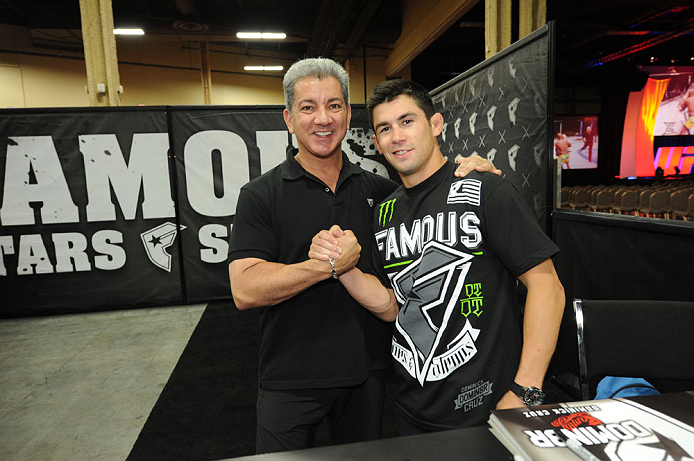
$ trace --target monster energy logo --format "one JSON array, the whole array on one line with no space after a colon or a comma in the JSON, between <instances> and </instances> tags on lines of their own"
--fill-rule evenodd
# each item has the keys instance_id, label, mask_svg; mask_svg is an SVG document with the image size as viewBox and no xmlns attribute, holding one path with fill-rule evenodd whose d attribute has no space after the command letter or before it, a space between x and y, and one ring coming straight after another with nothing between
<instances>
[{"instance_id":1,"label":"monster energy logo","mask_svg":"<svg viewBox=\"0 0 694 461\"><path fill-rule=\"evenodd\" d=\"M393 199L388 201L381 204L379 208L379 225L384 226L385 228L386 223L390 221L392 217L394 209L394 205L397 199Z\"/></svg>"}]
</instances>

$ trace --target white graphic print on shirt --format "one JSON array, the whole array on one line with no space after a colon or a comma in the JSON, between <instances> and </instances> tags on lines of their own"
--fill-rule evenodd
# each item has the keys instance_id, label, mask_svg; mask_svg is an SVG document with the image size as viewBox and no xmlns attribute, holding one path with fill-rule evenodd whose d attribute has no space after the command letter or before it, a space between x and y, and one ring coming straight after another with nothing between
<instances>
[{"instance_id":1,"label":"white graphic print on shirt","mask_svg":"<svg viewBox=\"0 0 694 461\"><path fill-rule=\"evenodd\" d=\"M452 248L459 242L472 250L480 245L479 220L474 212L464 212L461 217L454 211L445 214L439 212L435 220L430 216L414 220L409 232L404 224L386 229L376 234L380 249L385 249L385 260L419 253L419 257L406 268L392 277L391 283L398 301L402 307L396 321L396 327L407 344L400 344L394 338L391 351L393 356L422 387L426 381L440 381L469 361L477 352L475 342L480 332L467 320L451 341L452 332L446 332L452 315L457 312L466 277L475 256ZM479 206L481 201L481 180L458 180L450 184L447 200L447 204L465 204ZM449 341L443 348L438 347L445 336ZM454 322L451 327L459 328L460 322ZM388 211L392 212L394 203L390 203Z\"/></svg>"}]
</instances>

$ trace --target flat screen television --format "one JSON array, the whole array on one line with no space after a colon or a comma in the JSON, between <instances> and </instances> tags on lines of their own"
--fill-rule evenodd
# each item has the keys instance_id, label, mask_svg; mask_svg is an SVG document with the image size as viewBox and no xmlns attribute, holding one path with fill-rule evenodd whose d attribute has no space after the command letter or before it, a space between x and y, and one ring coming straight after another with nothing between
<instances>
[{"instance_id":1,"label":"flat screen television","mask_svg":"<svg viewBox=\"0 0 694 461\"><path fill-rule=\"evenodd\" d=\"M598 115L563 115L554 117L554 158L560 160L562 169L596 169L598 165L598 147L599 143L598 126Z\"/></svg>"},{"instance_id":2,"label":"flat screen television","mask_svg":"<svg viewBox=\"0 0 694 461\"><path fill-rule=\"evenodd\" d=\"M639 70L649 72L649 78L665 81L665 87L657 94L663 98L657 102L659 105L653 131L653 136L681 136L694 135L694 66L663 67L651 66L642 66Z\"/></svg>"}]
</instances>

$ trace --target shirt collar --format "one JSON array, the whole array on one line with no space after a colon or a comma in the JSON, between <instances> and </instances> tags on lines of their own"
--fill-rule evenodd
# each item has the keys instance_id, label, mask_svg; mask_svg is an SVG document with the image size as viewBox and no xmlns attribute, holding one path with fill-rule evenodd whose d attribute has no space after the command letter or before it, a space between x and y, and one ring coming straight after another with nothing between
<instances>
[{"instance_id":1,"label":"shirt collar","mask_svg":"<svg viewBox=\"0 0 694 461\"><path fill-rule=\"evenodd\" d=\"M290 146L287 149L286 158L286 162L283 162L281 166L282 178L288 180L294 180L309 174L296 160L295 156L298 152L297 148ZM343 162L339 181L340 181L354 174L361 174L364 170L359 166L350 162L346 154L342 151L342 158Z\"/></svg>"}]
</instances>

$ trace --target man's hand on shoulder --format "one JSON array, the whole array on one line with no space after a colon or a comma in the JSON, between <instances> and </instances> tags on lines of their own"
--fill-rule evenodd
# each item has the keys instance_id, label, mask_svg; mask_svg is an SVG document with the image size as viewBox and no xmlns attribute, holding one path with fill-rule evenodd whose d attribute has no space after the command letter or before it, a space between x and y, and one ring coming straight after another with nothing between
<instances>
[{"instance_id":1,"label":"man's hand on shoulder","mask_svg":"<svg viewBox=\"0 0 694 461\"><path fill-rule=\"evenodd\" d=\"M481 172L491 172L498 175L502 175L502 171L498 169L488 160L483 158L478 155L473 155L469 157L459 157L456 161L459 165L455 172L455 176L460 177L464 177L470 172L474 170Z\"/></svg>"}]
</instances>

